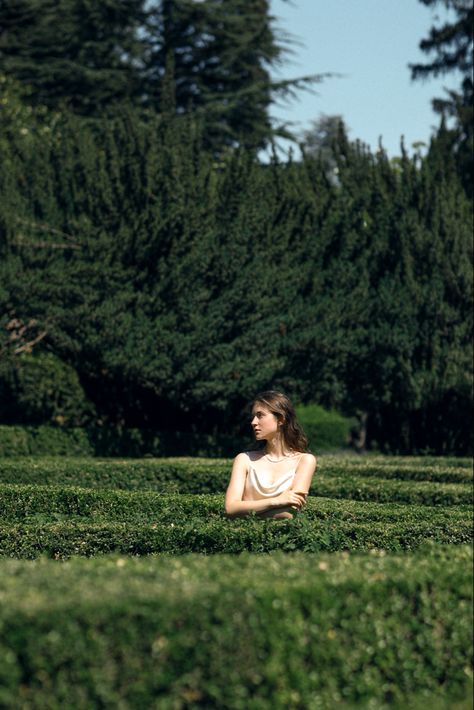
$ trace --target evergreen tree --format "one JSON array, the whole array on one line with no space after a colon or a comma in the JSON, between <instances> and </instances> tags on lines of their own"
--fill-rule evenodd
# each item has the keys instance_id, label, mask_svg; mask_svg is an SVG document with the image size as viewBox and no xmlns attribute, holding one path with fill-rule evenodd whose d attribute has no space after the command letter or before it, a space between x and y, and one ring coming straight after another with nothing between
<instances>
[{"instance_id":1,"label":"evergreen tree","mask_svg":"<svg viewBox=\"0 0 474 710\"><path fill-rule=\"evenodd\" d=\"M280 65L286 53L285 45L274 25L274 18L269 14L269 0L207 0L197 3L192 0L164 0L150 5L148 28L151 50L147 72L149 103L162 111L164 67L171 54L173 61L173 73L176 90L176 108L179 113L192 109L204 118L206 145L215 151L227 146L239 145L254 149L263 147L272 135L286 133L282 126L273 128L269 114L270 103L279 95L294 95L295 91L321 78L315 76L277 82L270 78L270 68Z\"/></svg>"},{"instance_id":2,"label":"evergreen tree","mask_svg":"<svg viewBox=\"0 0 474 710\"><path fill-rule=\"evenodd\" d=\"M466 417L472 404L472 377L470 363L472 359L472 271L470 264L472 249L469 224L472 210L455 177L451 178L441 171L435 171L427 158L419 168L416 158L410 159L404 153L399 173L381 152L372 170L373 181L366 225L369 284L366 321L355 344L344 379L347 389L349 408L365 411L368 415L369 436L387 450L407 453L426 449L442 453L450 449L469 451L471 437L466 424L457 429L447 424L448 418L453 419L455 401ZM347 177L342 170L342 192L346 191ZM446 418L442 420L443 402L446 407Z\"/></svg>"},{"instance_id":3,"label":"evergreen tree","mask_svg":"<svg viewBox=\"0 0 474 710\"><path fill-rule=\"evenodd\" d=\"M456 126L450 133L449 148L456 157L460 176L468 194L472 196L473 180L472 166L473 158L473 51L474 43L473 6L471 0L419 0L425 5L432 7L441 4L455 13L455 19L440 26L431 28L429 36L420 42L421 50L432 57L432 61L422 64L411 65L413 79L425 79L430 76L437 76L457 72L461 77L461 85L457 91L448 91L446 97L433 99L433 109L445 119L453 118ZM444 138L446 133L445 122L443 122L442 127ZM444 146L448 148L448 143L444 139Z\"/></svg>"},{"instance_id":4,"label":"evergreen tree","mask_svg":"<svg viewBox=\"0 0 474 710\"><path fill-rule=\"evenodd\" d=\"M24 88L24 98L30 103L56 109L63 104L78 114L91 116L110 109L113 103L139 99L140 85L139 70L143 60L144 47L138 32L144 21L143 0L107 0L100 2L89 0L18 0L13 3L5 2L0 4L0 71L20 82Z\"/></svg>"},{"instance_id":5,"label":"evergreen tree","mask_svg":"<svg viewBox=\"0 0 474 710\"><path fill-rule=\"evenodd\" d=\"M203 126L190 115L147 118L125 110L120 117L85 125L80 118L63 115L44 133L11 130L0 148L0 386L9 390L15 352L52 353L78 373L80 383L102 422L161 428L233 431L246 403L259 388L282 387L305 403L318 401L366 419L368 437L386 450L469 453L472 345L472 208L453 169L434 148L425 159L405 155L394 165L382 151L375 156L340 131L332 146L340 183L332 185L320 155L260 166L253 152L240 149L216 160L203 147Z\"/></svg>"}]
</instances>

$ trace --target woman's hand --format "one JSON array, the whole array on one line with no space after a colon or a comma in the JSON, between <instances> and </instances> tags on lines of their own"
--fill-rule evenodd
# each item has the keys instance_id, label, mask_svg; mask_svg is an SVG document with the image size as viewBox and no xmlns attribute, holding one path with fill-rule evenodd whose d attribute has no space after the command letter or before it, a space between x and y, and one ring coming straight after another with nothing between
<instances>
[{"instance_id":1,"label":"woman's hand","mask_svg":"<svg viewBox=\"0 0 474 710\"><path fill-rule=\"evenodd\" d=\"M306 494L290 490L282 493L278 496L272 499L273 507L277 508L284 507L290 507L300 511L305 502Z\"/></svg>"}]
</instances>

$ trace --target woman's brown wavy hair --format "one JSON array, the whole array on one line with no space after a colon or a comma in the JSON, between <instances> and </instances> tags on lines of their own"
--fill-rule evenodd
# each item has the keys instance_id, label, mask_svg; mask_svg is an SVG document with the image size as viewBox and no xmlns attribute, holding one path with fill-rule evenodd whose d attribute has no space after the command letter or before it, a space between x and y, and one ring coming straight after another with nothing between
<instances>
[{"instance_id":1,"label":"woman's brown wavy hair","mask_svg":"<svg viewBox=\"0 0 474 710\"><path fill-rule=\"evenodd\" d=\"M288 451L303 452L308 452L308 441L303 429L297 420L295 411L293 405L288 397L284 394L277 391L270 390L259 393L252 402L252 408L258 403L262 404L270 410L277 418L281 423L281 429L284 446Z\"/></svg>"}]
</instances>

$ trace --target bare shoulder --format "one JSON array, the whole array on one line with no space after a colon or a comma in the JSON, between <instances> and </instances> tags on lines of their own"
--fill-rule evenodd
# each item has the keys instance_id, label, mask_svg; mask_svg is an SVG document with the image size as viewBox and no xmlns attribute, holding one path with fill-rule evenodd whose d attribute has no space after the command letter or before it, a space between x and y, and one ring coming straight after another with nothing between
<instances>
[{"instance_id":1,"label":"bare shoulder","mask_svg":"<svg viewBox=\"0 0 474 710\"><path fill-rule=\"evenodd\" d=\"M312 476L316 469L317 463L316 457L310 453L303 453L298 463L297 470L303 472L307 473L307 474Z\"/></svg>"},{"instance_id":2,"label":"bare shoulder","mask_svg":"<svg viewBox=\"0 0 474 710\"><path fill-rule=\"evenodd\" d=\"M233 471L246 471L248 467L249 459L247 452L241 452L236 455L233 461Z\"/></svg>"},{"instance_id":3,"label":"bare shoulder","mask_svg":"<svg viewBox=\"0 0 474 710\"><path fill-rule=\"evenodd\" d=\"M301 457L300 461L305 463L305 465L312 465L316 468L317 461L316 457L313 454L309 453L303 453Z\"/></svg>"}]
</instances>

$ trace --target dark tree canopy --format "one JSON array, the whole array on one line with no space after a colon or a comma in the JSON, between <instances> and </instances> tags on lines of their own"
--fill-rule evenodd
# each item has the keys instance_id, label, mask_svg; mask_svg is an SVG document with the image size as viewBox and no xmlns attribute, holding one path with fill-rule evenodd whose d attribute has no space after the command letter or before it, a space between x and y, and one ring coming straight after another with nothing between
<instances>
[{"instance_id":1,"label":"dark tree canopy","mask_svg":"<svg viewBox=\"0 0 474 710\"><path fill-rule=\"evenodd\" d=\"M191 116L146 120L131 111L118 118L85 126L80 119L63 117L48 133L22 133L10 127L7 141L0 141L0 391L14 398L15 364L29 348L35 354L51 353L76 371L91 410L103 422L125 426L231 432L242 419L242 407L260 389L281 387L302 403L318 402L368 420L368 439L389 451L469 451L472 396L472 209L451 167L434 148L425 158L404 156L397 164L348 140L342 128L334 138L332 156L338 170L337 186L328 179L326 164L317 156L295 162L259 164L252 151L237 150L217 161L203 147L202 126ZM15 409L6 405L2 421Z\"/></svg>"},{"instance_id":2,"label":"dark tree canopy","mask_svg":"<svg viewBox=\"0 0 474 710\"><path fill-rule=\"evenodd\" d=\"M136 100L139 94L137 69L142 61L144 45L138 38L137 30L144 21L143 0L105 0L99 3L88 0L18 0L13 3L5 2L0 4L0 71L24 85L24 97L34 105L43 105L56 109L64 104L76 113L87 116L94 115L109 109L111 104L126 100Z\"/></svg>"}]
</instances>

